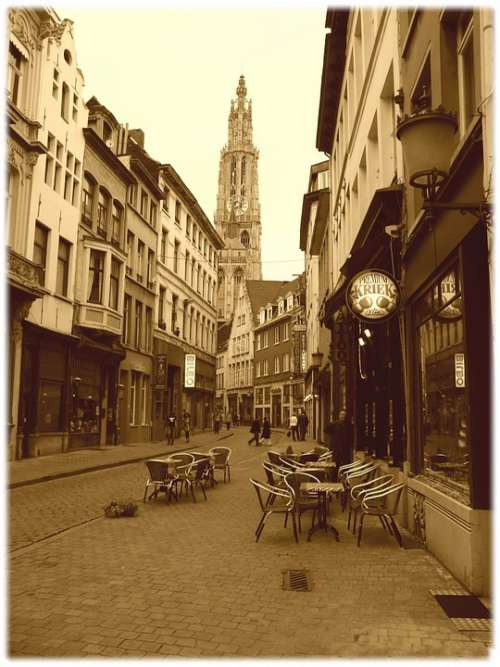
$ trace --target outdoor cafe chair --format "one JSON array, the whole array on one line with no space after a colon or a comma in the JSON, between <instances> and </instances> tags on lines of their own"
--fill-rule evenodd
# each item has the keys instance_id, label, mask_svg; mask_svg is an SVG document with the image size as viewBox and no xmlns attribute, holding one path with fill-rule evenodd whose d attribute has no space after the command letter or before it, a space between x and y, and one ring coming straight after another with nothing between
<instances>
[{"instance_id":1,"label":"outdoor cafe chair","mask_svg":"<svg viewBox=\"0 0 500 667\"><path fill-rule=\"evenodd\" d=\"M269 450L267 454L268 454L268 458L270 462L276 465L282 465L281 460L280 454L279 453L272 450Z\"/></svg>"},{"instance_id":2,"label":"outdoor cafe chair","mask_svg":"<svg viewBox=\"0 0 500 667\"><path fill-rule=\"evenodd\" d=\"M177 495L177 486L180 485L182 494L182 488L185 487L187 493L187 486L185 483L186 477L189 471L190 466L194 461L194 457L191 453L183 452L179 452L169 456L169 461L172 468L172 474L176 490L176 497Z\"/></svg>"},{"instance_id":3,"label":"outdoor cafe chair","mask_svg":"<svg viewBox=\"0 0 500 667\"><path fill-rule=\"evenodd\" d=\"M214 447L209 450L209 454L213 456L215 460L214 459L213 470L223 470L224 476L224 484L226 481L226 475L229 482L231 481L230 474L230 469L229 462L232 452L231 448L220 446Z\"/></svg>"},{"instance_id":4,"label":"outdoor cafe chair","mask_svg":"<svg viewBox=\"0 0 500 667\"><path fill-rule=\"evenodd\" d=\"M303 472L291 472L285 478L285 483L291 491L293 498L293 505L292 512L298 516L298 522L299 532L301 532L301 516L305 511L313 511L312 525L313 527L316 513L320 508L320 503L318 494L307 494L300 491L300 485L307 482L311 483L320 481L318 477L312 474Z\"/></svg>"},{"instance_id":5,"label":"outdoor cafe chair","mask_svg":"<svg viewBox=\"0 0 500 667\"><path fill-rule=\"evenodd\" d=\"M281 466L275 465L269 462L265 461L263 463L263 467L266 474L267 480L271 485L280 487L284 486L284 479L287 474L289 474L290 470Z\"/></svg>"},{"instance_id":6,"label":"outdoor cafe chair","mask_svg":"<svg viewBox=\"0 0 500 667\"><path fill-rule=\"evenodd\" d=\"M149 488L153 487L153 491L149 497L149 501L153 496L156 498L159 492L165 492L167 500L170 497L175 481L173 477L169 476L169 465L167 461L152 459L144 462L148 469L149 477L146 483L143 500L144 503L146 501Z\"/></svg>"},{"instance_id":7,"label":"outdoor cafe chair","mask_svg":"<svg viewBox=\"0 0 500 667\"><path fill-rule=\"evenodd\" d=\"M280 455L279 460L280 458L279 464L283 467L287 468L291 471L305 467L305 465L301 463L297 460L289 457L285 455Z\"/></svg>"},{"instance_id":8,"label":"outdoor cafe chair","mask_svg":"<svg viewBox=\"0 0 500 667\"><path fill-rule=\"evenodd\" d=\"M348 464L341 465L338 469L338 475L339 481L346 474L352 471L353 469L361 467L368 464L368 459L357 459L352 462Z\"/></svg>"},{"instance_id":9,"label":"outdoor cafe chair","mask_svg":"<svg viewBox=\"0 0 500 667\"><path fill-rule=\"evenodd\" d=\"M351 516L353 516L353 526L352 531L354 535L356 531L357 516L360 509L363 498L366 493L373 490L380 490L389 486L392 484L394 478L394 474L385 474L368 481L357 484L351 487L350 492L349 512L347 525L348 531L350 528ZM383 524L382 517L381 520Z\"/></svg>"},{"instance_id":10,"label":"outdoor cafe chair","mask_svg":"<svg viewBox=\"0 0 500 667\"><path fill-rule=\"evenodd\" d=\"M382 489L374 490L367 492L364 496L361 504L360 513L360 522L358 532L357 546L360 547L363 524L365 516L378 516L382 524L396 540L401 548L402 546L402 538L394 518L397 513L398 506L405 483L403 482Z\"/></svg>"},{"instance_id":11,"label":"outdoor cafe chair","mask_svg":"<svg viewBox=\"0 0 500 667\"><path fill-rule=\"evenodd\" d=\"M286 527L288 516L291 513L295 541L298 542L298 538L295 514L293 510L294 502L292 494L289 489L279 488L270 484L250 478L250 481L256 492L262 515L255 532L256 538L256 542L258 542L267 520L271 514L285 514L285 520L284 527ZM268 495L264 499L264 494Z\"/></svg>"},{"instance_id":12,"label":"outdoor cafe chair","mask_svg":"<svg viewBox=\"0 0 500 667\"><path fill-rule=\"evenodd\" d=\"M378 469L378 465L372 462L368 464L354 468L342 476L339 480L342 484L344 488L342 496L342 511L345 511L348 502L350 498L350 489L357 483L361 483L372 479Z\"/></svg>"},{"instance_id":13,"label":"outdoor cafe chair","mask_svg":"<svg viewBox=\"0 0 500 667\"><path fill-rule=\"evenodd\" d=\"M209 468L209 461L208 457L201 459L195 460L189 465L184 477L183 482L188 490L190 491L193 501L197 503L194 491L194 487L201 488L205 501L207 497L205 489L207 478L207 472Z\"/></svg>"},{"instance_id":14,"label":"outdoor cafe chair","mask_svg":"<svg viewBox=\"0 0 500 667\"><path fill-rule=\"evenodd\" d=\"M310 462L315 462L319 460L320 456L318 453L310 452L306 452L308 453L301 454L298 459L298 463L304 464Z\"/></svg>"}]
</instances>

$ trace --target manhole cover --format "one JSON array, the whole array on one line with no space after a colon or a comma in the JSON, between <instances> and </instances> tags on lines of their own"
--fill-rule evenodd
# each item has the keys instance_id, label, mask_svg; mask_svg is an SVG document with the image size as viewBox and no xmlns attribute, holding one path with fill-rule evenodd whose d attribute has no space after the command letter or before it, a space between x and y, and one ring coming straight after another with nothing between
<instances>
[{"instance_id":1,"label":"manhole cover","mask_svg":"<svg viewBox=\"0 0 500 667\"><path fill-rule=\"evenodd\" d=\"M309 570L284 570L282 573L282 586L283 590L287 590L301 592L307 592L312 590L312 584L310 579Z\"/></svg>"}]
</instances>

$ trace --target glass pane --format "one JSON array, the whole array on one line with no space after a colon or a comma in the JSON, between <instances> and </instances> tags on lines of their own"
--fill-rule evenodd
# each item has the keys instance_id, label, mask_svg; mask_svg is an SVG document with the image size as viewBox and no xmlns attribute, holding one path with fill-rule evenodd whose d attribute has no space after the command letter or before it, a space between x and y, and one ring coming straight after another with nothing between
<instances>
[{"instance_id":1,"label":"glass pane","mask_svg":"<svg viewBox=\"0 0 500 667\"><path fill-rule=\"evenodd\" d=\"M63 384L61 383L42 381L40 387L38 413L38 430L41 432L52 432L60 430L61 407Z\"/></svg>"},{"instance_id":2,"label":"glass pane","mask_svg":"<svg viewBox=\"0 0 500 667\"><path fill-rule=\"evenodd\" d=\"M469 471L468 465L469 455L467 434L465 365L462 321L442 321L437 318L418 327L419 373L421 398L422 428L425 471L440 475L454 482L467 490L469 485L468 477Z\"/></svg>"}]
</instances>

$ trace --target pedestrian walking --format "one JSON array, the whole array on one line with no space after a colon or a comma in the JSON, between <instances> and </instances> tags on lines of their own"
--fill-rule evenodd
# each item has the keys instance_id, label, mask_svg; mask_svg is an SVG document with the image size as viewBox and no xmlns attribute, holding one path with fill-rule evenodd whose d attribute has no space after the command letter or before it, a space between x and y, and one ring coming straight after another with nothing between
<instances>
[{"instance_id":1,"label":"pedestrian walking","mask_svg":"<svg viewBox=\"0 0 500 667\"><path fill-rule=\"evenodd\" d=\"M298 425L298 421L296 413L293 413L291 417L290 418L289 431L291 434L293 441L298 440L298 434L297 429Z\"/></svg>"},{"instance_id":2,"label":"pedestrian walking","mask_svg":"<svg viewBox=\"0 0 500 667\"><path fill-rule=\"evenodd\" d=\"M224 416L224 422L226 425L228 431L230 429L231 421L231 416L229 412L226 412Z\"/></svg>"},{"instance_id":3,"label":"pedestrian walking","mask_svg":"<svg viewBox=\"0 0 500 667\"><path fill-rule=\"evenodd\" d=\"M186 411L183 416L183 428L185 436L185 440L188 444L190 440L190 425L191 419L190 414Z\"/></svg>"},{"instance_id":4,"label":"pedestrian walking","mask_svg":"<svg viewBox=\"0 0 500 667\"><path fill-rule=\"evenodd\" d=\"M337 470L341 466L352 462L352 453L353 440L352 427L347 418L347 414L345 410L340 410L337 421L333 419L333 412L331 421L325 426L325 432L327 435L327 446L333 454Z\"/></svg>"},{"instance_id":5,"label":"pedestrian walking","mask_svg":"<svg viewBox=\"0 0 500 667\"><path fill-rule=\"evenodd\" d=\"M166 424L166 429L167 445L174 445L175 433L176 420L176 416L172 413L167 417Z\"/></svg>"},{"instance_id":6,"label":"pedestrian walking","mask_svg":"<svg viewBox=\"0 0 500 667\"><path fill-rule=\"evenodd\" d=\"M261 432L262 440L262 444L265 445L270 445L271 443L271 425L269 420L267 416L265 416L263 421L262 428L262 434Z\"/></svg>"},{"instance_id":7,"label":"pedestrian walking","mask_svg":"<svg viewBox=\"0 0 500 667\"><path fill-rule=\"evenodd\" d=\"M221 412L217 411L214 414L213 425L213 429L215 433L218 433L220 428L220 413Z\"/></svg>"},{"instance_id":8,"label":"pedestrian walking","mask_svg":"<svg viewBox=\"0 0 500 667\"><path fill-rule=\"evenodd\" d=\"M256 442L256 446L259 446L259 440L261 428L260 420L256 417L252 422L250 429L250 433L254 434L253 435L253 436L248 442L249 446L254 440Z\"/></svg>"},{"instance_id":9,"label":"pedestrian walking","mask_svg":"<svg viewBox=\"0 0 500 667\"><path fill-rule=\"evenodd\" d=\"M308 418L303 408L299 414L298 421L298 430L299 440L304 441L307 432L308 422Z\"/></svg>"}]
</instances>

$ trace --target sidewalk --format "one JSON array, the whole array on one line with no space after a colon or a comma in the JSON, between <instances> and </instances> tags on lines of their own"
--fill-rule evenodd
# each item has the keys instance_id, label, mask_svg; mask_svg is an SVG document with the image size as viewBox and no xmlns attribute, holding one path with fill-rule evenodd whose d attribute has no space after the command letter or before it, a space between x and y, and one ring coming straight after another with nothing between
<instances>
[{"instance_id":1,"label":"sidewalk","mask_svg":"<svg viewBox=\"0 0 500 667\"><path fill-rule=\"evenodd\" d=\"M200 448L207 449L218 444L223 445L226 438L233 436L235 431L231 429L230 431L222 430L217 434L210 431L192 434L189 444L186 444L183 436L176 439L174 446L167 446L165 441L135 443L91 449L72 451L51 455L8 462L8 470L7 474L8 488L12 489L27 485L93 471L99 469L110 468L159 456L164 456L177 452Z\"/></svg>"}]
</instances>

